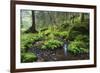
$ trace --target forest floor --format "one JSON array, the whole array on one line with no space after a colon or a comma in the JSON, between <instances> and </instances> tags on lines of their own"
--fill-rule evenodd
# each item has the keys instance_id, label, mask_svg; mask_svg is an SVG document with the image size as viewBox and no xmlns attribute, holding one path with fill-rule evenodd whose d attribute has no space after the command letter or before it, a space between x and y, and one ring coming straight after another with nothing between
<instances>
[{"instance_id":1,"label":"forest floor","mask_svg":"<svg viewBox=\"0 0 100 73\"><path fill-rule=\"evenodd\" d=\"M35 62L40 62L53 61L63 61L67 60L65 61L70 60L85 60L89 59L89 54L88 53L84 53L76 55L74 55L68 52L67 52L66 56L64 53L64 49L63 48L59 48L52 50L49 49L45 50L38 49L33 47L32 49L31 47L28 51L35 53L37 56L37 61Z\"/></svg>"}]
</instances>

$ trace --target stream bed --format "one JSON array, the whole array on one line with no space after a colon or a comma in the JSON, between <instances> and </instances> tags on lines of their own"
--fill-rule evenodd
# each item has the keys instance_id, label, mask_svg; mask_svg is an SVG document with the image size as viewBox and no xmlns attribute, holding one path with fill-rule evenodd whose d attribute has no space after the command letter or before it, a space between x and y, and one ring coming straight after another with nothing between
<instances>
[{"instance_id":1,"label":"stream bed","mask_svg":"<svg viewBox=\"0 0 100 73\"><path fill-rule=\"evenodd\" d=\"M74 55L67 51L67 55L65 55L65 52L63 48L59 48L52 50L49 49L43 50L36 48L32 47L31 49L30 47L28 51L36 54L37 58L37 62L41 62L52 61L58 61L71 60L84 60L89 59L89 54L88 53L84 53L76 55Z\"/></svg>"}]
</instances>

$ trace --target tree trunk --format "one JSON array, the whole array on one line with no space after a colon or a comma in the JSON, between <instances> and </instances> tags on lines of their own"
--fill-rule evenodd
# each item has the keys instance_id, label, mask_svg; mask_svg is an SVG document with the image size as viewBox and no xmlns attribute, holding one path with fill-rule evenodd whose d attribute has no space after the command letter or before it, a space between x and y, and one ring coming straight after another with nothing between
<instances>
[{"instance_id":1,"label":"tree trunk","mask_svg":"<svg viewBox=\"0 0 100 73\"><path fill-rule=\"evenodd\" d=\"M36 32L35 25L35 14L33 10L32 12L32 28L31 26L32 30L30 31L35 32Z\"/></svg>"},{"instance_id":2,"label":"tree trunk","mask_svg":"<svg viewBox=\"0 0 100 73\"><path fill-rule=\"evenodd\" d=\"M22 12L24 11L20 10L20 20L21 26L23 24L22 21Z\"/></svg>"},{"instance_id":3,"label":"tree trunk","mask_svg":"<svg viewBox=\"0 0 100 73\"><path fill-rule=\"evenodd\" d=\"M25 32L28 33L28 32L35 33L36 32L35 25L35 14L33 10L32 12L32 26Z\"/></svg>"},{"instance_id":4,"label":"tree trunk","mask_svg":"<svg viewBox=\"0 0 100 73\"><path fill-rule=\"evenodd\" d=\"M84 14L82 13L80 13L80 21L83 22L84 20Z\"/></svg>"}]
</instances>

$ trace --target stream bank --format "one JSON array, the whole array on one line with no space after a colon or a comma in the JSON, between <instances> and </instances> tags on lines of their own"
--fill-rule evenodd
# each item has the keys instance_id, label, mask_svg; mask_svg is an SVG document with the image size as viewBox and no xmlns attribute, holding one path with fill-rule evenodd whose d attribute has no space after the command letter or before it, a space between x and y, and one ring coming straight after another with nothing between
<instances>
[{"instance_id":1,"label":"stream bank","mask_svg":"<svg viewBox=\"0 0 100 73\"><path fill-rule=\"evenodd\" d=\"M74 55L69 52L68 51L66 56L64 53L64 49L63 48L59 48L52 50L48 49L44 50L42 50L38 48L32 47L31 49L30 47L28 51L36 54L37 58L36 62L41 62L54 61L63 61L67 60L65 61L70 60L84 60L89 59L89 54L87 53L82 53L75 55Z\"/></svg>"}]
</instances>

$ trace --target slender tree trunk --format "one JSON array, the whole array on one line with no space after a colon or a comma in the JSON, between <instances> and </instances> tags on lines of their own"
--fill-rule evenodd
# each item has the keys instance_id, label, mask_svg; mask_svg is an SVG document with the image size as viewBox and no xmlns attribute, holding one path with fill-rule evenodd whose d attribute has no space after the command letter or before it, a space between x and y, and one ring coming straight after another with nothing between
<instances>
[{"instance_id":1,"label":"slender tree trunk","mask_svg":"<svg viewBox=\"0 0 100 73\"><path fill-rule=\"evenodd\" d=\"M21 26L23 24L22 21L22 12L24 11L20 10L20 20Z\"/></svg>"},{"instance_id":2,"label":"slender tree trunk","mask_svg":"<svg viewBox=\"0 0 100 73\"><path fill-rule=\"evenodd\" d=\"M53 29L54 24L53 19L51 13L48 12L48 15L50 19L50 23L51 23L53 30L54 28Z\"/></svg>"},{"instance_id":3,"label":"slender tree trunk","mask_svg":"<svg viewBox=\"0 0 100 73\"><path fill-rule=\"evenodd\" d=\"M28 33L28 32L35 33L36 32L35 25L36 25L35 22L35 14L33 10L32 12L32 26L25 32Z\"/></svg>"},{"instance_id":4,"label":"slender tree trunk","mask_svg":"<svg viewBox=\"0 0 100 73\"><path fill-rule=\"evenodd\" d=\"M82 13L80 13L80 21L83 22L84 20L84 14Z\"/></svg>"},{"instance_id":5,"label":"slender tree trunk","mask_svg":"<svg viewBox=\"0 0 100 73\"><path fill-rule=\"evenodd\" d=\"M32 12L32 25L31 30L32 32L36 32L35 25L35 14L33 10Z\"/></svg>"}]
</instances>

